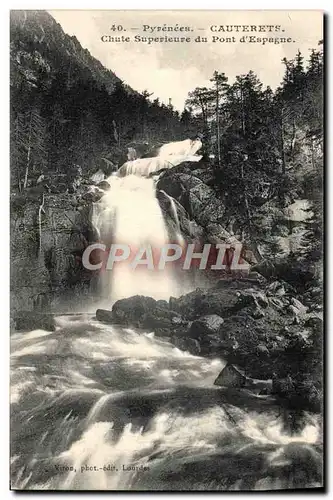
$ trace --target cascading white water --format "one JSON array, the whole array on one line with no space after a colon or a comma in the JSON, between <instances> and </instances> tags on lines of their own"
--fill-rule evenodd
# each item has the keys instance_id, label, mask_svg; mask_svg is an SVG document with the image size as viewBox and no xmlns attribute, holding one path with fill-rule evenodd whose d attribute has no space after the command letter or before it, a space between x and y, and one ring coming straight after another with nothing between
<instances>
[{"instance_id":1,"label":"cascading white water","mask_svg":"<svg viewBox=\"0 0 333 500\"><path fill-rule=\"evenodd\" d=\"M12 337L11 368L12 396L11 476L13 489L74 490L225 490L282 489L320 486L321 468L321 430L318 416L307 414L305 427L292 437L284 430L282 408L265 404L265 396L251 397L251 410L247 408L246 390L235 406L233 394L228 398L225 389L213 385L213 381L224 365L222 360L197 357L176 348L171 343L152 334L100 323L88 316L58 316L56 332L35 331L15 333Z\"/></svg>"},{"instance_id":2,"label":"cascading white water","mask_svg":"<svg viewBox=\"0 0 333 500\"><path fill-rule=\"evenodd\" d=\"M201 156L194 155L203 144L199 141L186 140L180 142L170 143L163 146L158 157L141 159L130 161L124 164L119 171L118 175L112 175L107 180L111 187L94 207L93 214L93 224L101 241L109 247L112 243L130 246L132 254L145 245L150 245L157 257L162 246L169 243L169 237L161 208L156 197L155 182L149 175L162 168L170 168L185 161L199 161ZM140 266L134 269L130 266L130 260L122 262L117 262L112 270L106 270L101 277L102 287L107 290L106 296L113 301L135 295L148 295L158 299L168 299L171 295L176 296L187 291L177 282L171 268L166 268L162 270L150 270L145 266ZM169 199L171 211L177 228L176 240L179 244L183 244L177 211L174 200L166 194Z\"/></svg>"},{"instance_id":3,"label":"cascading white water","mask_svg":"<svg viewBox=\"0 0 333 500\"><path fill-rule=\"evenodd\" d=\"M133 253L143 246L148 245L157 252L169 241L168 234L161 209L155 194L155 187L153 179L132 175L124 177L111 176L108 180L110 187L101 200L99 206L95 207L93 224L97 229L102 241L109 245L113 243L128 245ZM163 270L150 270L144 265L132 269L129 260L122 262L117 262L112 270L105 270L101 278L103 285L109 288L107 295L114 301L123 298L135 295L148 295L158 299L168 299L172 295L179 295L179 290L171 270L167 268Z\"/></svg>"},{"instance_id":4,"label":"cascading white water","mask_svg":"<svg viewBox=\"0 0 333 500\"><path fill-rule=\"evenodd\" d=\"M175 200L163 190L159 191L164 194L169 201L170 205L170 213L176 227L176 239L178 244L182 246L183 246L185 241L182 235L180 226L180 222L177 208Z\"/></svg>"},{"instance_id":5,"label":"cascading white water","mask_svg":"<svg viewBox=\"0 0 333 500\"><path fill-rule=\"evenodd\" d=\"M163 169L170 169L184 162L197 162L201 160L202 156L196 154L202 146L202 142L199 140L193 140L188 139L183 141L173 142L165 144L159 150L158 156L149 158L140 158L128 161L119 169L119 175L123 176L132 174L142 176L148 176Z\"/></svg>"}]
</instances>

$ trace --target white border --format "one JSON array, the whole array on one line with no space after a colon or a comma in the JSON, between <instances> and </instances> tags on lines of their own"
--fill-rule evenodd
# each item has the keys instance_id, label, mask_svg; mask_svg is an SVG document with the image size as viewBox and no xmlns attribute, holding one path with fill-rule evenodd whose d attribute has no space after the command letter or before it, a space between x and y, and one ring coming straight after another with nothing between
<instances>
[{"instance_id":1,"label":"white border","mask_svg":"<svg viewBox=\"0 0 333 500\"><path fill-rule=\"evenodd\" d=\"M0 473L0 487L1 499L13 498L14 493L9 491L9 355L9 291L9 274L8 270L9 256L9 236L8 232L9 210L8 196L9 188L9 59L9 9L43 9L47 10L56 9L117 9L121 10L132 9L152 9L165 10L180 9L211 10L217 9L236 10L266 10L301 10L308 9L325 11L328 15L332 13L332 0L323 0L315 2L290 0L282 0L270 2L266 0L252 0L251 2L235 0L229 3L218 0L193 1L177 0L159 0L158 5L156 0L142 0L138 3L134 0L96 0L92 2L88 0L72 1L65 0L49 1L12 0L2 2L0 8L0 50L1 58L0 62L1 74L0 80L1 86L1 165L0 193L1 246L1 277L0 281L3 288L0 298L1 315L0 313L2 343L0 350L2 358L0 365L2 389L1 394L1 414L0 428L1 432ZM332 235L333 219L333 207L332 203L333 193L333 176L328 173L333 168L331 164L332 152L332 144L326 131L327 143L327 184L326 188L328 208L326 219L326 229ZM327 387L330 387L332 372L329 368L332 358L332 344L329 340L331 321L327 323L326 345L329 349L326 355L327 363ZM326 479L329 487L329 481L332 476L331 457L331 442L330 439L326 450L327 468ZM332 69L331 59L333 51L332 34L326 52L330 57L326 62L326 69L327 77ZM332 283L332 268L329 264L329 251L326 252L328 285ZM326 426L328 437L330 438L328 416L330 414L332 397L326 402L327 422ZM332 310L333 302L333 295L327 294L327 311ZM332 101L330 101L326 119L331 122L332 114ZM91 498L97 494L96 493L86 494L83 498ZM64 493L61 498L70 498L72 493ZM48 494L39 494L39 499L48 498ZM293 495L284 493L274 498ZM163 496L177 497L181 494L166 495ZM238 494L239 499L247 494ZM231 495L227 493L222 493L224 497ZM330 247L329 237L326 242ZM20 496L27 496L23 492Z\"/></svg>"}]
</instances>

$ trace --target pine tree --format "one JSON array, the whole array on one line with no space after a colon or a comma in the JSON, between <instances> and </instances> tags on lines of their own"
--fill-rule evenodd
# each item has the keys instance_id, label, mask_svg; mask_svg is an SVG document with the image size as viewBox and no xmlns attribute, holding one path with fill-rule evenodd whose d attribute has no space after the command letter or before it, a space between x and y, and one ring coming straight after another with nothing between
<instances>
[{"instance_id":1,"label":"pine tree","mask_svg":"<svg viewBox=\"0 0 333 500\"><path fill-rule=\"evenodd\" d=\"M217 167L221 169L221 147L220 124L220 117L222 105L222 101L225 93L228 87L227 83L228 79L224 73L219 73L215 71L210 81L214 84L213 92L215 93L215 118L216 128L217 162Z\"/></svg>"}]
</instances>

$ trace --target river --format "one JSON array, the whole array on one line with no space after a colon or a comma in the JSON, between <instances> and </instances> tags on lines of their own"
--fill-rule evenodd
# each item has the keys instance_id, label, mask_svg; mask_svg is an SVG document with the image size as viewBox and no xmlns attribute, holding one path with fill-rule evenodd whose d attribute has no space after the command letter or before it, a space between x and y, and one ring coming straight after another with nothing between
<instances>
[{"instance_id":1,"label":"river","mask_svg":"<svg viewBox=\"0 0 333 500\"><path fill-rule=\"evenodd\" d=\"M266 396L251 396L244 391L228 391L212 384L224 365L222 360L197 357L181 351L167 341L156 338L152 332L141 332L98 323L92 315L74 314L56 317L56 332L37 331L14 333L11 338L11 426L11 479L13 489L70 490L255 490L317 487L321 486L321 435L316 417L308 415L306 424L298 435L289 435L284 428L283 411Z\"/></svg>"}]
</instances>

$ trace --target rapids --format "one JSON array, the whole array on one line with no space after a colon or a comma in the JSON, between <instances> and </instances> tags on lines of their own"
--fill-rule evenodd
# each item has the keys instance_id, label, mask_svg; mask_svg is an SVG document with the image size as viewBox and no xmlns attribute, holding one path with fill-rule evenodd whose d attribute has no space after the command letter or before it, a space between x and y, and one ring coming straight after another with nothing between
<instances>
[{"instance_id":1,"label":"rapids","mask_svg":"<svg viewBox=\"0 0 333 500\"><path fill-rule=\"evenodd\" d=\"M57 327L55 332L37 331L13 333L11 339L11 476L13 489L74 490L255 490L317 487L321 485L321 435L316 417L308 415L306 424L298 435L288 435L283 426L283 411L267 396L252 396L245 391L232 391L212 385L224 364L222 360L197 357L181 351L165 340L157 339L152 332L142 332L101 324L89 315L68 315L56 317Z\"/></svg>"}]
</instances>

